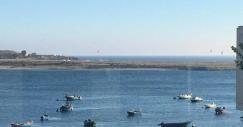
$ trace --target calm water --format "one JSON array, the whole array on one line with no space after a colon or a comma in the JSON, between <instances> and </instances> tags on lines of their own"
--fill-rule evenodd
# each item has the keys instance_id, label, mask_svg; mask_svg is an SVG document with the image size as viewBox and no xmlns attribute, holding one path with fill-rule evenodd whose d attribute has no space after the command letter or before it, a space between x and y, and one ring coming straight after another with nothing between
<instances>
[{"instance_id":1,"label":"calm water","mask_svg":"<svg viewBox=\"0 0 243 127\"><path fill-rule=\"evenodd\" d=\"M13 121L19 121L29 119L34 119L34 127L80 127L83 125L82 121L89 118L97 120L97 127L156 127L161 121L170 122L191 120L196 122L198 127L239 127L243 125L239 118L241 113L235 110L235 71L193 71L189 72L186 70L164 70L160 69L148 70L137 70L102 69L98 70L1 70L0 73L0 126L7 127ZM206 102L214 102L222 106L226 106L228 110L226 114L221 116L215 116L213 110L205 110L202 103L192 104L188 101L173 100L174 95L190 91L195 95L202 96ZM74 103L74 111L69 113L59 113L55 112L58 107L64 103L56 100L62 98L66 94L78 94L83 96L83 100ZM142 116L131 118L127 118L126 111L140 108L143 112ZM40 123L39 118L45 111L53 118L48 122Z\"/></svg>"}]
</instances>

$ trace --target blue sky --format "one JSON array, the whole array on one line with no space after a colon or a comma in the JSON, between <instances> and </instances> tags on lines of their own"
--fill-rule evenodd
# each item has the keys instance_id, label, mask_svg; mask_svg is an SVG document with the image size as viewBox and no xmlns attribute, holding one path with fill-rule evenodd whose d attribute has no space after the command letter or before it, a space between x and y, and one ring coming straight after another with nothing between
<instances>
[{"instance_id":1,"label":"blue sky","mask_svg":"<svg viewBox=\"0 0 243 127\"><path fill-rule=\"evenodd\" d=\"M243 24L243 17L242 0L203 0L199 1L195 0L0 0L0 49L7 49L20 50L25 49L29 52L36 52L44 54L84 55L130 55L134 56L139 55L173 56L190 55L220 55L222 50L225 55L234 55L230 48L231 45L235 45L236 37L236 27Z\"/></svg>"}]
</instances>

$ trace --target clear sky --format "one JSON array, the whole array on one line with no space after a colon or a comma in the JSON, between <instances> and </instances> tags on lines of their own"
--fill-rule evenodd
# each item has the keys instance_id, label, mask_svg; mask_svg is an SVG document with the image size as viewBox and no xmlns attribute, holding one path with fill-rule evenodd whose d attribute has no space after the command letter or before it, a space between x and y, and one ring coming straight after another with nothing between
<instances>
[{"instance_id":1,"label":"clear sky","mask_svg":"<svg viewBox=\"0 0 243 127\"><path fill-rule=\"evenodd\" d=\"M236 27L243 24L243 0L0 0L0 49L11 49L19 51L25 49L29 52L34 52L48 54L81 55L130 55L134 56L141 55L149 55L164 56L169 55L173 56L178 55L220 55L221 50L226 55L234 55L230 48L231 45L235 45L236 37Z\"/></svg>"}]
</instances>

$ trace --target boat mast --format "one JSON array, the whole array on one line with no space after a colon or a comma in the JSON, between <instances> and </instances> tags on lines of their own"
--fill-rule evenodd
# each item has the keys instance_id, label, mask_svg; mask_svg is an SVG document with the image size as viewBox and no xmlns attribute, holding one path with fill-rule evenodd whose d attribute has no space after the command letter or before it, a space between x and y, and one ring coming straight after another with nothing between
<instances>
[{"instance_id":1,"label":"boat mast","mask_svg":"<svg viewBox=\"0 0 243 127\"><path fill-rule=\"evenodd\" d=\"M188 64L187 69L187 93L191 93L191 66L192 65Z\"/></svg>"},{"instance_id":2,"label":"boat mast","mask_svg":"<svg viewBox=\"0 0 243 127\"><path fill-rule=\"evenodd\" d=\"M187 93L188 93L192 94L191 87L191 65L192 64L188 63L187 70ZM191 116L191 106L188 102L187 109L187 111L190 116Z\"/></svg>"}]
</instances>

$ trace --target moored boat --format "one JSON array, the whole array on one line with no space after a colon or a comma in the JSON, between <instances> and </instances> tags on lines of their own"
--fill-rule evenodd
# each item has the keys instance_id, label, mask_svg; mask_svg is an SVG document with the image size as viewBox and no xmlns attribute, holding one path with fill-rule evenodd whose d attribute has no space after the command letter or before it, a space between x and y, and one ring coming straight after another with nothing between
<instances>
[{"instance_id":1,"label":"moored boat","mask_svg":"<svg viewBox=\"0 0 243 127\"><path fill-rule=\"evenodd\" d=\"M214 103L207 103L209 104L205 104L205 107L206 109L211 108L216 108L218 106Z\"/></svg>"},{"instance_id":2,"label":"moored boat","mask_svg":"<svg viewBox=\"0 0 243 127\"><path fill-rule=\"evenodd\" d=\"M188 121L184 122L172 123L166 123L162 122L159 124L158 125L162 127L189 127L191 123L190 121ZM194 127L196 125L192 124L191 127Z\"/></svg>"},{"instance_id":3,"label":"moored boat","mask_svg":"<svg viewBox=\"0 0 243 127\"><path fill-rule=\"evenodd\" d=\"M243 121L243 116L242 117L241 115L240 120Z\"/></svg>"},{"instance_id":4,"label":"moored boat","mask_svg":"<svg viewBox=\"0 0 243 127\"><path fill-rule=\"evenodd\" d=\"M48 121L49 119L49 115L45 114L40 117L41 121Z\"/></svg>"},{"instance_id":5,"label":"moored boat","mask_svg":"<svg viewBox=\"0 0 243 127\"><path fill-rule=\"evenodd\" d=\"M72 107L71 103L65 103L67 104L63 105L58 109L57 108L57 113L58 111L63 112L68 112L73 110L73 105Z\"/></svg>"},{"instance_id":6,"label":"moored boat","mask_svg":"<svg viewBox=\"0 0 243 127\"><path fill-rule=\"evenodd\" d=\"M191 99L192 98L192 94L182 94L177 96L179 100L180 99Z\"/></svg>"},{"instance_id":7,"label":"moored boat","mask_svg":"<svg viewBox=\"0 0 243 127\"><path fill-rule=\"evenodd\" d=\"M137 115L141 115L141 111L137 110L133 110L131 111L127 111L127 113L129 117Z\"/></svg>"},{"instance_id":8,"label":"moored boat","mask_svg":"<svg viewBox=\"0 0 243 127\"><path fill-rule=\"evenodd\" d=\"M199 102L203 101L203 98L195 96L196 97L192 97L191 101L192 103Z\"/></svg>"},{"instance_id":9,"label":"moored boat","mask_svg":"<svg viewBox=\"0 0 243 127\"><path fill-rule=\"evenodd\" d=\"M81 96L77 96L73 95L70 96L66 95L65 97L67 101L71 101L80 100L83 98Z\"/></svg>"},{"instance_id":10,"label":"moored boat","mask_svg":"<svg viewBox=\"0 0 243 127\"><path fill-rule=\"evenodd\" d=\"M84 123L84 126L82 127L96 127L96 122L93 120L87 119L89 120L86 120L82 123Z\"/></svg>"},{"instance_id":11,"label":"moored boat","mask_svg":"<svg viewBox=\"0 0 243 127\"><path fill-rule=\"evenodd\" d=\"M215 114L217 115L221 115L225 112L226 108L224 107L216 107L215 110Z\"/></svg>"},{"instance_id":12,"label":"moored boat","mask_svg":"<svg viewBox=\"0 0 243 127\"><path fill-rule=\"evenodd\" d=\"M29 121L28 121L21 123L13 123L12 122L11 127L32 127L33 121L31 120Z\"/></svg>"}]
</instances>

